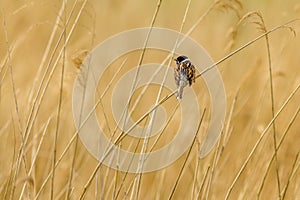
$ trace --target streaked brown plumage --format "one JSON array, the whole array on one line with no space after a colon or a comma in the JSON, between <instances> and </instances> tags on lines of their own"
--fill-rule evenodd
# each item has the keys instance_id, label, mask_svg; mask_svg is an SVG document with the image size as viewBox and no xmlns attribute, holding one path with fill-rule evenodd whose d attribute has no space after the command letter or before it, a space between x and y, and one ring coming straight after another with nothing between
<instances>
[{"instance_id":1,"label":"streaked brown plumage","mask_svg":"<svg viewBox=\"0 0 300 200\"><path fill-rule=\"evenodd\" d=\"M176 63L176 66L174 72L174 76L177 87L178 88L177 99L182 99L183 91L184 88L188 83L190 87L194 81L195 83L195 68L193 64L191 62L188 57L181 55L183 56L180 56L175 59Z\"/></svg>"}]
</instances>

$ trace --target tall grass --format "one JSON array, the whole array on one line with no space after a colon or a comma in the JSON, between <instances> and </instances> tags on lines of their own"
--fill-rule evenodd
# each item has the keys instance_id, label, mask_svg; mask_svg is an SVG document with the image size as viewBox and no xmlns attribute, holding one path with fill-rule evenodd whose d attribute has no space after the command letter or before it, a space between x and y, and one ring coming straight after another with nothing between
<instances>
[{"instance_id":1,"label":"tall grass","mask_svg":"<svg viewBox=\"0 0 300 200\"><path fill-rule=\"evenodd\" d=\"M299 11L297 1L289 1L283 5L275 3L269 6L260 1L244 2L236 0L219 0L210 2L194 1L170 2L161 0L144 2L140 1L125 2L105 1L48 1L16 2L6 0L0 4L2 8L1 14L2 24L0 31L0 110L0 199L267 199L295 199L300 196L299 149L300 144L299 103L300 71L298 65L300 61L298 56L300 41L297 35L299 31ZM164 169L146 174L142 173L143 163L146 158L142 153L151 152L166 144L173 138L181 118L180 104L174 97L175 91L164 90L164 84L154 89L150 82L156 75L149 75L150 79L149 84L142 88L135 88L139 75L138 69L132 87L132 94L137 97L129 100L123 115L124 119L135 118L135 123L129 130L138 125L145 127L142 134L150 134L156 109L161 106L165 108L167 115L167 121L162 131L153 138L145 139L137 139L130 136L119 128L124 125L114 120L111 109L112 92L119 78L136 65L155 62L172 66L175 49L184 41L178 39L172 52L165 52L147 49L146 39L144 49L123 55L111 64L99 81L94 108L102 128L115 144L124 149L141 154L138 171L134 174L112 169L99 162L91 156L80 141L72 117L72 99L73 83L80 70L80 66L87 53L107 37L125 30L146 26L153 27L157 26L174 29L202 44L216 61L213 65L198 73L196 83L191 87L196 91L200 107L205 108L193 143L182 157ZM216 67L220 69L226 90L228 106L227 113L220 139L212 152L205 158L199 160L199 151L209 123L210 108L209 95L201 77L211 69Z\"/></svg>"}]
</instances>

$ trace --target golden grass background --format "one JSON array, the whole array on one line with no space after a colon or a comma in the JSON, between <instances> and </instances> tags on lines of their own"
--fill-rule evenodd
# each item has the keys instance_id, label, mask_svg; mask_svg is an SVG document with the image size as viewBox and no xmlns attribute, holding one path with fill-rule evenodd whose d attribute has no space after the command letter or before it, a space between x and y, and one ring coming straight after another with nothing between
<instances>
[{"instance_id":1,"label":"golden grass background","mask_svg":"<svg viewBox=\"0 0 300 200\"><path fill-rule=\"evenodd\" d=\"M92 174L98 163L86 150L79 140L77 144L73 136L76 131L72 115L72 94L74 81L78 73L81 61L96 45L112 35L134 28L150 26L158 1L95 1L67 1L66 6L62 8L62 1L19 1L1 0L0 5L1 11L0 48L0 199L80 199L88 180L92 177L91 184L86 187L85 199L168 199L174 190L172 199L224 199L243 164L247 164L234 185L228 199L279 199L300 199L300 177L299 168L300 132L299 113L300 92L296 91L291 100L280 113L275 121L277 146L282 137L285 136L277 152L277 162L270 162L274 153L273 126L266 134L247 163L246 160L256 142L272 119L272 103L270 82L268 50L264 37L219 65L227 94L227 111L225 125L219 145L205 159L197 160L199 144L209 122L209 116L205 116L196 142L190 154L185 154L173 164L165 169L142 175L139 187L133 188L134 174L127 174L101 166L93 178ZM196 27L190 36L204 47L216 62L235 49L261 34L262 23L258 15L250 15L237 26L242 17L249 12L258 11L263 18L267 30L300 16L300 3L296 0L284 2L274 1L236 1L232 0L214 1L191 1L182 33L187 32L206 11L214 5ZM277 30L269 35L269 39L274 97L274 110L276 114L285 101L300 84L300 55L299 22L295 21L285 28ZM179 31L188 1L166 1L162 0L154 26L172 29ZM115 61L106 72L105 79L100 79L98 95L105 89L104 85L109 81L126 57L127 61L117 78L137 64L141 52L137 51L124 56ZM199 104L209 109L209 96L202 81L198 79L193 89L199 92ZM132 118L136 119L149 108L149 102L154 102L158 88L150 87L144 106L138 108ZM160 63L167 56L166 52L147 50L143 63L155 62ZM103 119L101 112L107 113L110 126L115 127L109 110L111 91L103 99L103 108L97 108L99 120ZM164 106L168 112L178 104L174 97ZM158 147L166 143L173 136L165 136ZM45 72L45 80L51 77L48 88L42 77ZM69 33L73 33L65 48L63 47ZM28 121L31 110L38 115ZM43 98L37 88L46 88ZM59 160L71 140L72 141L64 156ZM72 13L70 23L66 24L67 17ZM58 42L60 34L65 30L67 34L62 34L62 40ZM60 162L53 171L54 160ZM176 123L181 116L175 115L174 120ZM63 84L61 89L61 78L63 73ZM58 58L60 50L64 53ZM277 192L279 182L281 191ZM129 137L123 143L130 142ZM164 91L165 96L171 91ZM55 171L54 176L48 175ZM187 156L187 163L183 165Z\"/></svg>"}]
</instances>

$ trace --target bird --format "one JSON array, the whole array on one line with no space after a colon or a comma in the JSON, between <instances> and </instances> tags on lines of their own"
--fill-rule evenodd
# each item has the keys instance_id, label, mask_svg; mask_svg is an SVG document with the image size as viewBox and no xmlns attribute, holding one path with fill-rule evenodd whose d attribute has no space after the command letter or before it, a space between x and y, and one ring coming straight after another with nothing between
<instances>
[{"instance_id":1,"label":"bird","mask_svg":"<svg viewBox=\"0 0 300 200\"><path fill-rule=\"evenodd\" d=\"M195 68L188 57L183 55L181 55L174 59L176 62L176 66L174 70L174 74L175 82L176 84L178 89L177 94L177 99L182 99L183 95L183 90L187 85L191 86L195 81Z\"/></svg>"}]
</instances>

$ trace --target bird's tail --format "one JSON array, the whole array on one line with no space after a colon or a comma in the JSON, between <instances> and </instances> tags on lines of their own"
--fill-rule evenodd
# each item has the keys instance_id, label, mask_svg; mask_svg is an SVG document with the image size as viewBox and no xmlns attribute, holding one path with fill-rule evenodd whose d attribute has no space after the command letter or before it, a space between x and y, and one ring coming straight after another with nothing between
<instances>
[{"instance_id":1,"label":"bird's tail","mask_svg":"<svg viewBox=\"0 0 300 200\"><path fill-rule=\"evenodd\" d=\"M177 99L182 99L183 91L184 86L179 86L177 94Z\"/></svg>"}]
</instances>

